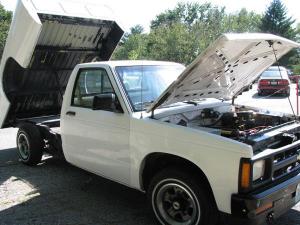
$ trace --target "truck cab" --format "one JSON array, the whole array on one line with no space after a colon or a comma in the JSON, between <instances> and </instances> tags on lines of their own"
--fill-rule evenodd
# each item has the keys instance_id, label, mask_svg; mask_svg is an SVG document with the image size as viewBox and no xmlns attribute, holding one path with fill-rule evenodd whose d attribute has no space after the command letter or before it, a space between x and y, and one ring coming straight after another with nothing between
<instances>
[{"instance_id":1,"label":"truck cab","mask_svg":"<svg viewBox=\"0 0 300 225\"><path fill-rule=\"evenodd\" d=\"M132 125L132 120L135 119L134 115L137 111L141 111L142 103L154 101L170 84L174 80L177 78L184 68L181 64L166 62L142 61L109 61L76 65L67 86L62 107L61 116L61 130L63 142L64 155L68 161L87 170L95 172L105 177L108 177L131 186L129 182L131 178L132 160L130 141ZM137 189L139 180L132 181ZM83 155L82 149L87 149ZM131 95L130 99L125 95Z\"/></svg>"}]
</instances>

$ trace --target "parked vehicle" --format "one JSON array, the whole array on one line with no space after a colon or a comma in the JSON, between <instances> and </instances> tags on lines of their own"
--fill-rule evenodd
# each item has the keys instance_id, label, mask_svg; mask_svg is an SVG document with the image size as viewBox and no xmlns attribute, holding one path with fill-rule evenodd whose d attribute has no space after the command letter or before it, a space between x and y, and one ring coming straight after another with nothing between
<instances>
[{"instance_id":1,"label":"parked vehicle","mask_svg":"<svg viewBox=\"0 0 300 225\"><path fill-rule=\"evenodd\" d=\"M228 216L238 224L262 224L277 218L298 202L300 198L300 159L298 150L300 146L300 125L291 115L267 113L258 109L234 105L234 98L274 62L274 55L270 48L270 44L279 58L300 44L269 34L224 34L186 68L177 63L148 61L107 61L123 33L118 24L107 16L99 19L99 9L94 17L87 9L95 9L83 4L78 6L76 11L67 12L69 1L61 1L51 9L45 6L45 1L31 0L21 0L18 5L1 62L0 79L0 128L18 127L17 146L20 159L23 163L31 166L39 164L44 152L51 154L63 154L68 162L83 169L147 193L150 205L158 221L162 224L214 225L221 216ZM102 62L84 63L97 57Z\"/></svg>"},{"instance_id":2,"label":"parked vehicle","mask_svg":"<svg viewBox=\"0 0 300 225\"><path fill-rule=\"evenodd\" d=\"M290 96L290 82L291 84L287 70L283 67L272 66L267 69L267 70L263 72L258 81L258 95L261 96L267 94L271 95L276 94L283 94L287 96Z\"/></svg>"},{"instance_id":3,"label":"parked vehicle","mask_svg":"<svg viewBox=\"0 0 300 225\"><path fill-rule=\"evenodd\" d=\"M290 79L292 83L298 83L300 76L299 74L294 74L293 71L292 72L289 68L288 71L287 69L288 73Z\"/></svg>"},{"instance_id":4,"label":"parked vehicle","mask_svg":"<svg viewBox=\"0 0 300 225\"><path fill-rule=\"evenodd\" d=\"M300 77L300 75L293 75L289 76L289 78L292 83L298 83L298 81Z\"/></svg>"}]
</instances>

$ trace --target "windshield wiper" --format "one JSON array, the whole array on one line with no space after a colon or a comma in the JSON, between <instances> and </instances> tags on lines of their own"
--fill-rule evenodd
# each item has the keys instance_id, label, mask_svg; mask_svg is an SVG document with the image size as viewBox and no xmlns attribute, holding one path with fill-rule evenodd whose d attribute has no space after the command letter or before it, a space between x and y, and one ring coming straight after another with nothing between
<instances>
[{"instance_id":1,"label":"windshield wiper","mask_svg":"<svg viewBox=\"0 0 300 225\"><path fill-rule=\"evenodd\" d=\"M152 100L153 101L139 102L135 103L134 106L136 108L142 107L144 108L139 110L143 110L150 106L154 101Z\"/></svg>"},{"instance_id":2,"label":"windshield wiper","mask_svg":"<svg viewBox=\"0 0 300 225\"><path fill-rule=\"evenodd\" d=\"M154 101L153 100L151 101L143 102L143 106L146 107L150 106Z\"/></svg>"}]
</instances>

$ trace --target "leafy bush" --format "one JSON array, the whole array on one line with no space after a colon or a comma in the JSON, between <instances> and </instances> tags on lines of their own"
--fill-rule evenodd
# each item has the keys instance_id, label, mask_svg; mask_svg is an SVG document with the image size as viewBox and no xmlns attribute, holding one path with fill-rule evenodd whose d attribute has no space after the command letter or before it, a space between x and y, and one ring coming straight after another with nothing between
<instances>
[{"instance_id":1,"label":"leafy bush","mask_svg":"<svg viewBox=\"0 0 300 225\"><path fill-rule=\"evenodd\" d=\"M298 65L296 65L292 66L292 68L294 75L300 75L300 64Z\"/></svg>"}]
</instances>

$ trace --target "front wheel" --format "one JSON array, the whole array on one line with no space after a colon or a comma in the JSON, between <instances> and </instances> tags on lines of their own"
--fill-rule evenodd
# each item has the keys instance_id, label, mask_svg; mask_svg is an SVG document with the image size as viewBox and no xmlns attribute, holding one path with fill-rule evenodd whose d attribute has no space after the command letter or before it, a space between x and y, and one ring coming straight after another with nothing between
<instances>
[{"instance_id":1,"label":"front wheel","mask_svg":"<svg viewBox=\"0 0 300 225\"><path fill-rule=\"evenodd\" d=\"M166 169L155 176L151 182L148 191L148 196L151 206L156 217L161 224L166 225L214 225L217 221L217 212L214 201L211 197L205 185L201 185L201 181L192 176L187 172L183 172L173 169Z\"/></svg>"},{"instance_id":2,"label":"front wheel","mask_svg":"<svg viewBox=\"0 0 300 225\"><path fill-rule=\"evenodd\" d=\"M43 140L40 133L38 128L35 126L31 124L22 124L19 129L18 133L17 134L17 148L19 157L22 163L23 163L30 166L34 166L40 163L43 153Z\"/></svg>"}]
</instances>

